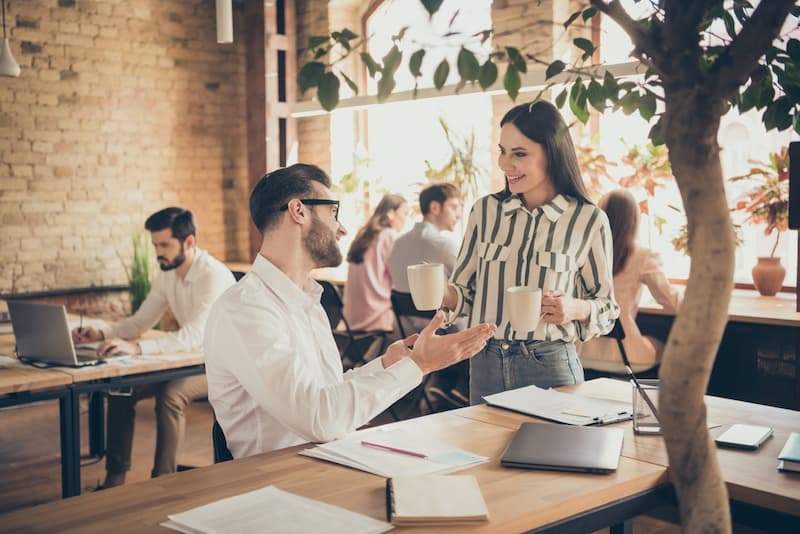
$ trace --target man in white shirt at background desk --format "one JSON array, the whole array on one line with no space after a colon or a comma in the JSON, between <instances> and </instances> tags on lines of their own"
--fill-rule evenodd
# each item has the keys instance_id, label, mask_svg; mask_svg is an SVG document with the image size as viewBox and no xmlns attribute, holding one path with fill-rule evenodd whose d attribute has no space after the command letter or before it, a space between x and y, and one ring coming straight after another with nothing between
<instances>
[{"instance_id":1,"label":"man in white shirt at background desk","mask_svg":"<svg viewBox=\"0 0 800 534\"><path fill-rule=\"evenodd\" d=\"M322 442L336 439L368 422L420 383L423 375L465 359L478 352L495 330L495 325L481 324L457 334L438 336L434 331L445 322L441 311L421 333L393 343L384 355L345 374L327 317L320 303L322 288L308 276L311 269L338 265L343 260L337 241L347 232L338 222L338 201L331 198L330 180L323 170L311 165L297 164L268 173L255 187L250 198L251 217L262 235L262 245L251 272L220 297L210 312L204 343L210 400L233 457L238 458L313 441Z\"/></svg>"},{"instance_id":2,"label":"man in white shirt at background desk","mask_svg":"<svg viewBox=\"0 0 800 534\"><path fill-rule=\"evenodd\" d=\"M89 327L72 330L75 342L103 341L97 351L104 355L131 354L135 355L197 351L201 350L206 321L211 305L221 293L235 282L233 275L225 265L196 246L196 228L191 211L171 206L153 214L145 221L145 228L151 232L151 238L162 273L154 281L150 291L134 315L104 330ZM156 396L157 433L153 477L175 472L177 467L177 453L183 438L185 423L184 409L189 402L207 396L207 382L204 374L180 379L136 387L127 395L109 395L107 421L108 429L105 488L122 485L130 468L136 404L139 399ZM137 340L140 336L156 324L169 307L181 328L155 339Z\"/></svg>"}]
</instances>

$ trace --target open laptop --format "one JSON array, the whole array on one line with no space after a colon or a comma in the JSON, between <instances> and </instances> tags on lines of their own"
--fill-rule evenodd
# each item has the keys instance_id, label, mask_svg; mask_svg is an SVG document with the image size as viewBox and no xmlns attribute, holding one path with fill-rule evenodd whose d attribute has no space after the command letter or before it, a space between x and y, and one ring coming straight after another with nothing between
<instances>
[{"instance_id":1,"label":"open laptop","mask_svg":"<svg viewBox=\"0 0 800 534\"><path fill-rule=\"evenodd\" d=\"M88 345L80 345L77 350L73 343L64 306L10 300L7 302L17 346L17 354L20 359L30 363L39 362L44 364L77 367L100 363L95 347Z\"/></svg>"},{"instance_id":2,"label":"open laptop","mask_svg":"<svg viewBox=\"0 0 800 534\"><path fill-rule=\"evenodd\" d=\"M624 433L623 428L606 428L537 423L523 423L509 444L501 459L501 465L507 467L569 471L591 473L610 473L617 469L621 453Z\"/></svg>"}]
</instances>

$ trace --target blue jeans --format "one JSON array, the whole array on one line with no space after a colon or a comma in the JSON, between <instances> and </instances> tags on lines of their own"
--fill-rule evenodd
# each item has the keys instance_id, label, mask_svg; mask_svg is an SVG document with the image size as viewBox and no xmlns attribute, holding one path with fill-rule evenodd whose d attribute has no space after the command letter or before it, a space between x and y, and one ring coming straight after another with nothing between
<instances>
[{"instance_id":1,"label":"blue jeans","mask_svg":"<svg viewBox=\"0 0 800 534\"><path fill-rule=\"evenodd\" d=\"M561 340L553 341L532 341L528 342L491 339L483 350L470 359L470 403L474 405L482 402L483 396L531 385L546 388L582 383L584 379L584 373L573 343Z\"/></svg>"}]
</instances>

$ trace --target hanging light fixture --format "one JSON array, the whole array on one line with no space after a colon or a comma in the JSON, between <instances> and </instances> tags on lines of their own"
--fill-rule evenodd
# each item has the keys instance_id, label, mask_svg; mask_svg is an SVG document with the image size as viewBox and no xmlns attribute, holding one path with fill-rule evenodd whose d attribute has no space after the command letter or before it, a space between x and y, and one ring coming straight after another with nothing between
<instances>
[{"instance_id":1,"label":"hanging light fixture","mask_svg":"<svg viewBox=\"0 0 800 534\"><path fill-rule=\"evenodd\" d=\"M0 51L0 76L13 77L18 77L21 71L11 52L8 39L6 33L6 4L5 0L2 0L2 15L3 37L2 48Z\"/></svg>"},{"instance_id":2,"label":"hanging light fixture","mask_svg":"<svg viewBox=\"0 0 800 534\"><path fill-rule=\"evenodd\" d=\"M216 19L217 43L221 44L233 42L233 25L232 4L232 0L216 0Z\"/></svg>"}]
</instances>

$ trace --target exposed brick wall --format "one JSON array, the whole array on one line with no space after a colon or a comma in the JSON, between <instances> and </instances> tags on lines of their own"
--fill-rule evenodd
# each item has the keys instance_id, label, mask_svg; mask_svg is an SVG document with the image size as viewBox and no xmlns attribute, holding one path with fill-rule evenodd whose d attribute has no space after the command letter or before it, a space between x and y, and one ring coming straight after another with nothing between
<instances>
[{"instance_id":1,"label":"exposed brick wall","mask_svg":"<svg viewBox=\"0 0 800 534\"><path fill-rule=\"evenodd\" d=\"M325 172L330 172L330 123L329 114L297 119L297 133L298 143L297 162L319 165ZM308 60L307 49L307 36L312 35L324 35L330 32L328 0L296 0L297 41L296 41L298 69ZM308 100L315 96L314 90L309 90L303 97L297 96L298 100Z\"/></svg>"},{"instance_id":2,"label":"exposed brick wall","mask_svg":"<svg viewBox=\"0 0 800 534\"><path fill-rule=\"evenodd\" d=\"M61 1L11 0L6 7L12 50L23 71L18 79L2 78L0 88L0 293L36 291L127 283L119 255L127 259L131 254L131 238L151 212L174 203L193 210L199 225L199 244L221 259L248 259L245 64L242 7L237 3L234 24L237 39L234 45L217 45L213 0Z\"/></svg>"}]
</instances>

